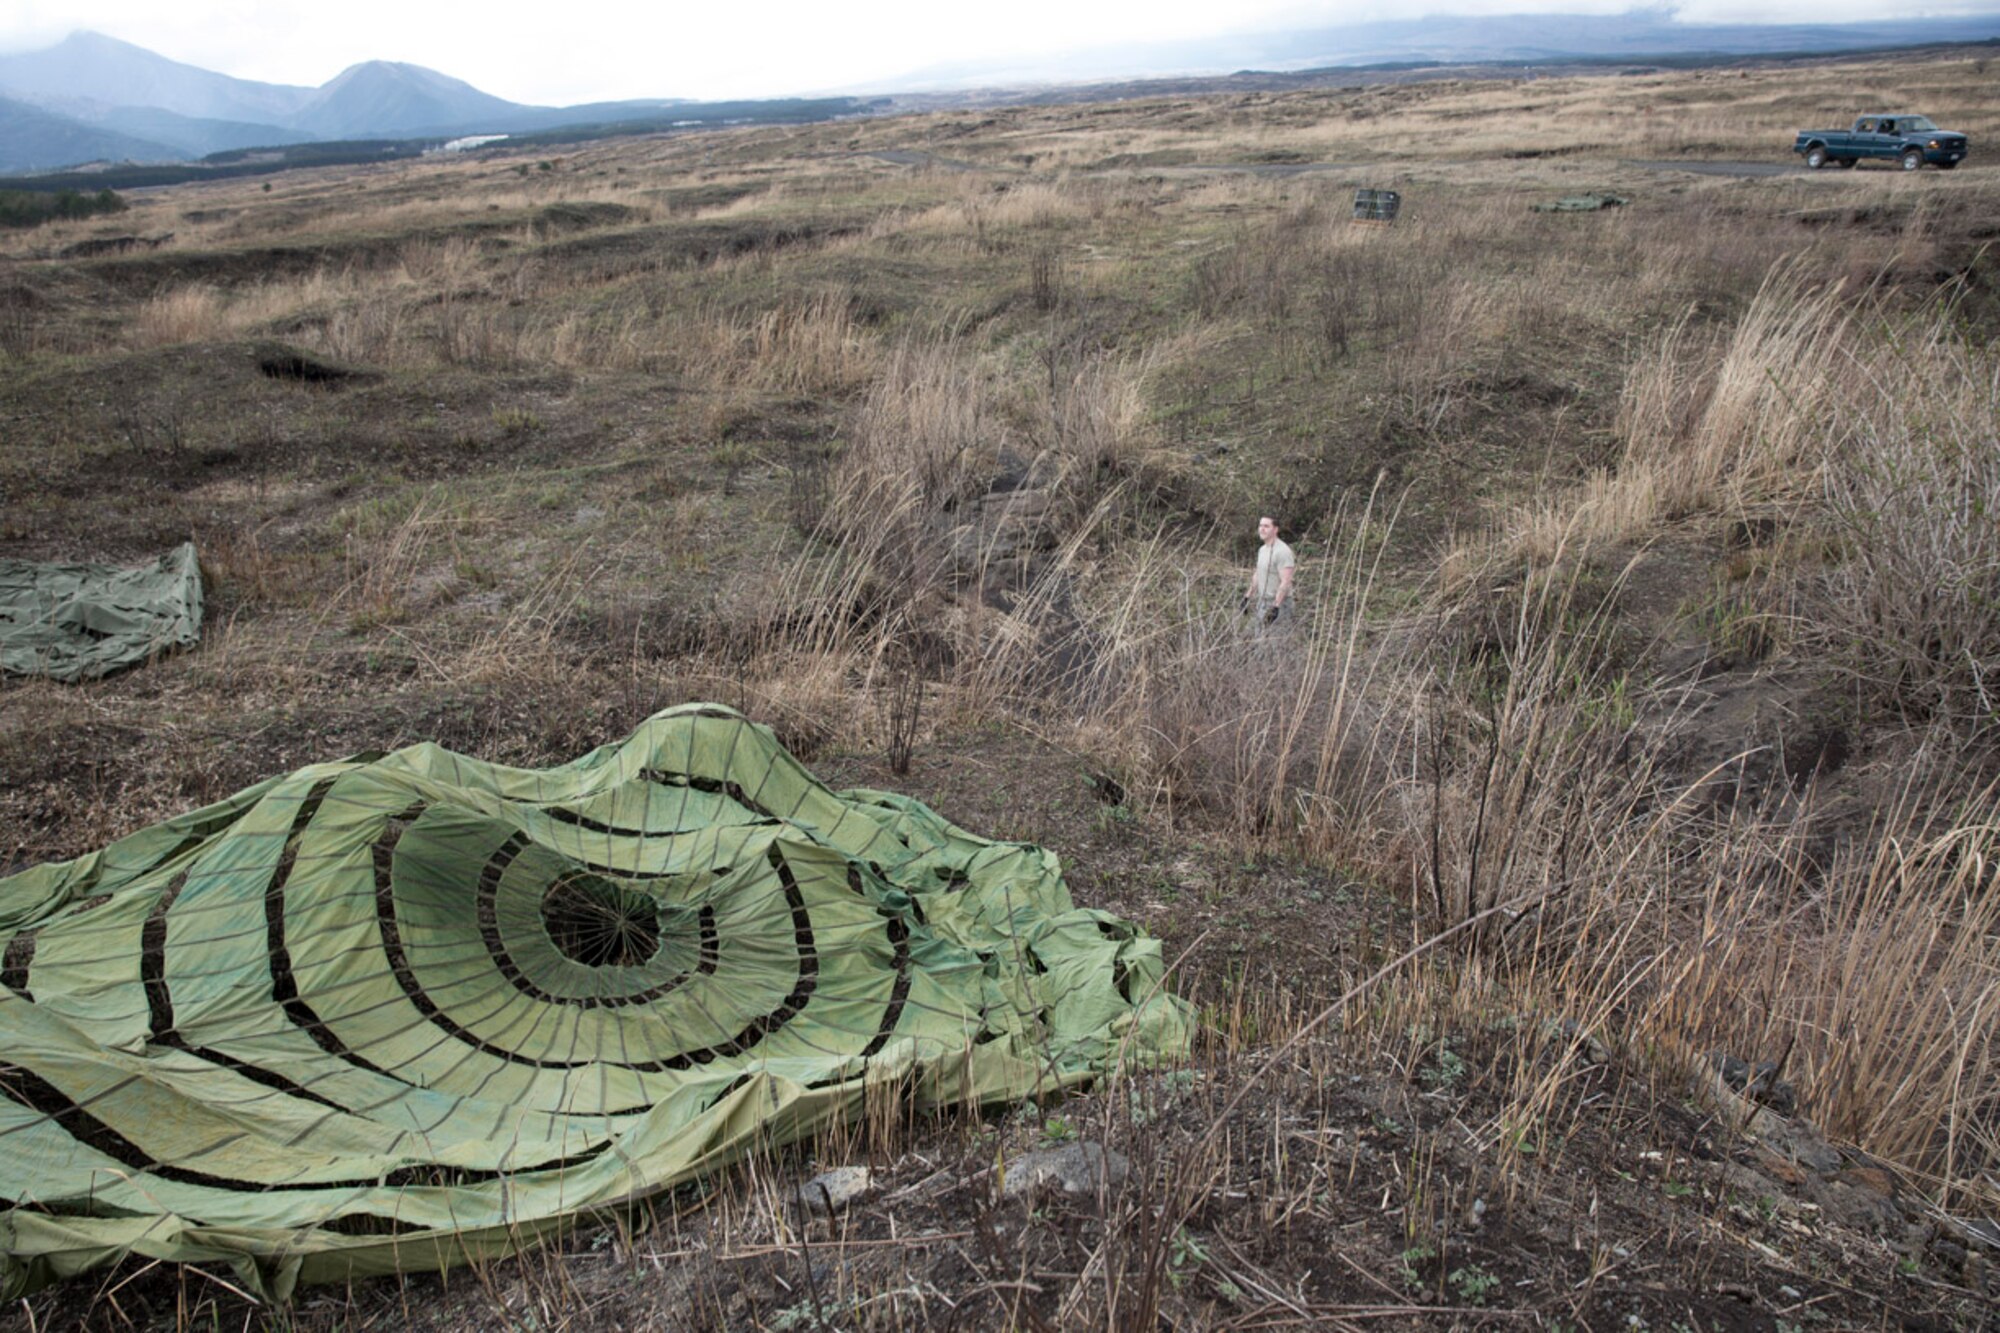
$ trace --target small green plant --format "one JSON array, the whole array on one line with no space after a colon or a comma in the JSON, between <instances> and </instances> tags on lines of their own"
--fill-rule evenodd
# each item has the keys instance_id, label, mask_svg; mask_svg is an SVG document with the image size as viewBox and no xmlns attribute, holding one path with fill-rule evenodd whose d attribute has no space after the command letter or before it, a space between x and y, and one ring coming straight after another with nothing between
<instances>
[{"instance_id":1,"label":"small green plant","mask_svg":"<svg viewBox=\"0 0 2000 1333\"><path fill-rule=\"evenodd\" d=\"M1427 1241L1418 1241L1405 1248L1400 1255L1400 1274L1406 1287L1413 1290L1423 1287L1426 1281L1417 1266L1437 1257L1435 1247Z\"/></svg>"},{"instance_id":2,"label":"small green plant","mask_svg":"<svg viewBox=\"0 0 2000 1333\"><path fill-rule=\"evenodd\" d=\"M1432 1063L1420 1071L1419 1078L1425 1087L1433 1091L1448 1092L1458 1087L1469 1071L1464 1059L1446 1045L1440 1044Z\"/></svg>"},{"instance_id":3,"label":"small green plant","mask_svg":"<svg viewBox=\"0 0 2000 1333\"><path fill-rule=\"evenodd\" d=\"M1209 1253L1183 1225L1176 1232L1170 1246L1170 1264L1168 1276L1175 1290L1179 1290L1192 1271L1209 1261Z\"/></svg>"},{"instance_id":4,"label":"small green plant","mask_svg":"<svg viewBox=\"0 0 2000 1333\"><path fill-rule=\"evenodd\" d=\"M1045 1141L1053 1144L1067 1142L1077 1137L1076 1127L1067 1118L1060 1116L1048 1116L1042 1124L1042 1136Z\"/></svg>"},{"instance_id":5,"label":"small green plant","mask_svg":"<svg viewBox=\"0 0 2000 1333\"><path fill-rule=\"evenodd\" d=\"M1447 1279L1456 1295L1467 1304L1483 1306L1491 1292L1500 1285L1500 1279L1477 1265L1468 1265L1451 1271Z\"/></svg>"}]
</instances>

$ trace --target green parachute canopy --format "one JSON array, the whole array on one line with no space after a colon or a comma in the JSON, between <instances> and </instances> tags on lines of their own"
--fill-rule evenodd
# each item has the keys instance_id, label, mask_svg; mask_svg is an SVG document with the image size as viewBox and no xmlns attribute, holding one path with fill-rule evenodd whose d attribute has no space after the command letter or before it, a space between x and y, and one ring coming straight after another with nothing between
<instances>
[{"instance_id":1,"label":"green parachute canopy","mask_svg":"<svg viewBox=\"0 0 2000 1333\"><path fill-rule=\"evenodd\" d=\"M134 1253L176 1261L224 1260L259 1294L282 1299L297 1282L427 1268L506 1251L566 1223L710 1172L758 1145L798 1140L891 1096L930 1106L1004 1102L1186 1052L1186 1003L1165 992L1159 944L1111 915L1073 907L1053 853L965 834L917 802L884 792L828 790L759 727L720 707L693 704L655 715L627 739L545 772L499 767L428 745L308 768L125 838L96 853L0 880L0 1298Z\"/></svg>"},{"instance_id":2,"label":"green parachute canopy","mask_svg":"<svg viewBox=\"0 0 2000 1333\"><path fill-rule=\"evenodd\" d=\"M189 646L198 641L203 611L202 590L195 548L189 542L155 561L129 568L97 564L48 564L9 559L0 560L0 670L25 675L43 675L67 682L98 678L137 664L168 648Z\"/></svg>"}]
</instances>

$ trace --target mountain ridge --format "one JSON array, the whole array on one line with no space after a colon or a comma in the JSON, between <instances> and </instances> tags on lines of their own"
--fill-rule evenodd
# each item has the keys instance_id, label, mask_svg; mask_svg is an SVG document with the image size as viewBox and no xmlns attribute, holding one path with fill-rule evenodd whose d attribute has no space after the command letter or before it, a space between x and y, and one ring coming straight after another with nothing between
<instances>
[{"instance_id":1,"label":"mountain ridge","mask_svg":"<svg viewBox=\"0 0 2000 1333\"><path fill-rule=\"evenodd\" d=\"M574 125L648 121L675 107L713 105L681 98L649 98L550 108L511 102L432 68L376 59L351 65L317 88L240 79L181 62L102 33L79 31L42 50L0 54L0 173L21 173L101 160L173 162L228 149L368 138L414 139L480 133L533 133ZM1325 74L1396 63L1466 65L1716 56L1832 55L1923 43L2000 40L2000 13L1831 24L1683 24L1667 9L1649 8L1613 15L1529 14L1431 17L1235 34L1197 41L1137 43L1032 60L992 58L935 65L860 89L909 109L936 92L992 103L1089 95L1090 88L1167 78L1193 80L1288 72Z\"/></svg>"}]
</instances>

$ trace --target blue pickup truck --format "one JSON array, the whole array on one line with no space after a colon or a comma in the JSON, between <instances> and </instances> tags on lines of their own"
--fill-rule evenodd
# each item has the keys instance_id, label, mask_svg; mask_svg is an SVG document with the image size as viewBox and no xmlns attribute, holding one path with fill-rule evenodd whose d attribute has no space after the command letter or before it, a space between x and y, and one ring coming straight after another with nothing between
<instances>
[{"instance_id":1,"label":"blue pickup truck","mask_svg":"<svg viewBox=\"0 0 2000 1333\"><path fill-rule=\"evenodd\" d=\"M1818 169L1831 165L1852 169L1862 158L1895 161L1903 171L1916 171L1927 162L1943 169L1953 169L1966 155L1969 146L1966 134L1941 130L1925 116L1910 114L1880 114L1857 117L1851 130L1807 130L1798 132L1793 151L1802 155L1808 168Z\"/></svg>"}]
</instances>

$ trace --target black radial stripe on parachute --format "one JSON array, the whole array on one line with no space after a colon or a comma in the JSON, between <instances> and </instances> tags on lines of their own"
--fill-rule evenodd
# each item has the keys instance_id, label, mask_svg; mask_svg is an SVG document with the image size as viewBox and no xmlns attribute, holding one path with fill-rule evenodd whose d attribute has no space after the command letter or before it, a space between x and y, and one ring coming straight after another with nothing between
<instances>
[{"instance_id":1,"label":"black radial stripe on parachute","mask_svg":"<svg viewBox=\"0 0 2000 1333\"><path fill-rule=\"evenodd\" d=\"M732 780L720 780L700 775L675 773L649 769L641 772L640 777L657 785L685 787L711 794L725 795L737 804L757 814L766 820L781 821L782 817L758 802L739 784Z\"/></svg>"},{"instance_id":2,"label":"black radial stripe on parachute","mask_svg":"<svg viewBox=\"0 0 2000 1333\"><path fill-rule=\"evenodd\" d=\"M17 1104L43 1115L80 1143L133 1170L144 1172L164 1180L237 1192L244 1190L246 1183L162 1163L101 1120L75 1103L68 1095L33 1072L16 1065L0 1064L0 1093Z\"/></svg>"},{"instance_id":3,"label":"black radial stripe on parachute","mask_svg":"<svg viewBox=\"0 0 2000 1333\"><path fill-rule=\"evenodd\" d=\"M733 1038L711 1049L714 1054L725 1056L741 1054L787 1023L808 1004L817 986L818 960L809 911L790 866L774 844L766 854L778 874L792 913L799 971L793 990L777 1009L751 1022Z\"/></svg>"},{"instance_id":4,"label":"black radial stripe on parachute","mask_svg":"<svg viewBox=\"0 0 2000 1333\"><path fill-rule=\"evenodd\" d=\"M36 949L40 928L36 927L19 932L9 940L0 959L0 985L15 992L24 1000L33 1002L28 976ZM99 894L80 900L67 915L72 916L89 911L110 901L112 894Z\"/></svg>"},{"instance_id":5,"label":"black radial stripe on parachute","mask_svg":"<svg viewBox=\"0 0 2000 1333\"><path fill-rule=\"evenodd\" d=\"M920 926L929 924L920 898L917 894L909 894L909 899L911 915L915 922ZM883 883L893 883L887 871L877 861L869 861L866 867ZM858 883L858 876L851 871L851 880Z\"/></svg>"},{"instance_id":6,"label":"black radial stripe on parachute","mask_svg":"<svg viewBox=\"0 0 2000 1333\"><path fill-rule=\"evenodd\" d=\"M150 872L200 848L217 835L225 831L241 820L251 807L245 805L238 808L224 811L192 825L187 835L172 848L148 864L142 873Z\"/></svg>"},{"instance_id":7,"label":"black radial stripe on parachute","mask_svg":"<svg viewBox=\"0 0 2000 1333\"><path fill-rule=\"evenodd\" d=\"M328 777L313 786L294 817L280 859L264 898L268 950L273 981L272 997L292 1023L306 1033L320 1049L356 1067L402 1083L396 1076L348 1048L299 994L285 935L285 888L297 854L299 841L336 778Z\"/></svg>"},{"instance_id":8,"label":"black radial stripe on parachute","mask_svg":"<svg viewBox=\"0 0 2000 1333\"><path fill-rule=\"evenodd\" d=\"M733 1037L715 1045L649 1062L607 1060L552 1060L528 1056L490 1042L458 1023L430 997L416 977L402 944L382 842L378 841L376 856L378 921L391 972L404 994L424 1018L452 1038L480 1052L516 1064L539 1069L566 1070L600 1065L644 1072L682 1071L719 1057L741 1054L787 1023L806 1005L816 984L818 963L809 911L789 864L775 846L767 854L779 875L792 916L800 971L793 990L777 1009L752 1021ZM528 842L526 834L515 833L494 854L481 874L482 932L487 928L484 905L489 880L497 893L498 880Z\"/></svg>"},{"instance_id":9,"label":"black radial stripe on parachute","mask_svg":"<svg viewBox=\"0 0 2000 1333\"><path fill-rule=\"evenodd\" d=\"M644 829L612 825L588 818L562 806L538 806L540 812L559 822L591 832L612 836L642 839L657 839L661 836L658 832ZM765 822L778 822L775 816L768 816Z\"/></svg>"},{"instance_id":10,"label":"black radial stripe on parachute","mask_svg":"<svg viewBox=\"0 0 2000 1333\"><path fill-rule=\"evenodd\" d=\"M177 1029L169 984L165 977L165 952L167 913L186 885L188 871L181 871L160 894L143 925L141 940L141 979L148 1006L150 1044L190 1054L272 1090L343 1113L347 1108L281 1075L211 1048L192 1046Z\"/></svg>"},{"instance_id":11,"label":"black radial stripe on parachute","mask_svg":"<svg viewBox=\"0 0 2000 1333\"><path fill-rule=\"evenodd\" d=\"M175 1022L170 990L165 979L165 946L168 911L185 887L189 873L183 869L160 893L146 919L141 932L141 977L148 1008L150 1033L154 1043L176 1045Z\"/></svg>"},{"instance_id":12,"label":"black radial stripe on parachute","mask_svg":"<svg viewBox=\"0 0 2000 1333\"><path fill-rule=\"evenodd\" d=\"M240 1180L162 1162L42 1077L20 1066L0 1062L0 1095L49 1119L78 1142L131 1169L167 1181L240 1193L347 1190L383 1185L393 1188L414 1185L467 1185L504 1178L512 1172L424 1165L401 1168L384 1176L295 1183ZM609 1139L583 1152L521 1170L560 1170L586 1163L610 1148ZM103 1094L114 1093L135 1080L130 1079Z\"/></svg>"},{"instance_id":13,"label":"black radial stripe on parachute","mask_svg":"<svg viewBox=\"0 0 2000 1333\"><path fill-rule=\"evenodd\" d=\"M886 930L893 947L895 972L891 996L876 1034L859 1054L865 1058L875 1055L893 1036L907 1001L911 984L909 930L900 917L892 916L887 919Z\"/></svg>"},{"instance_id":14,"label":"black radial stripe on parachute","mask_svg":"<svg viewBox=\"0 0 2000 1333\"><path fill-rule=\"evenodd\" d=\"M911 984L910 965L909 928L900 916L887 916L886 932L893 949L895 973L891 996L876 1034L860 1053L864 1058L876 1054L893 1035L906 1003ZM859 897L867 898L860 865L850 860L847 871L848 888ZM870 862L869 868L878 878L886 880L879 865ZM911 896L911 906L921 925L921 910Z\"/></svg>"}]
</instances>

